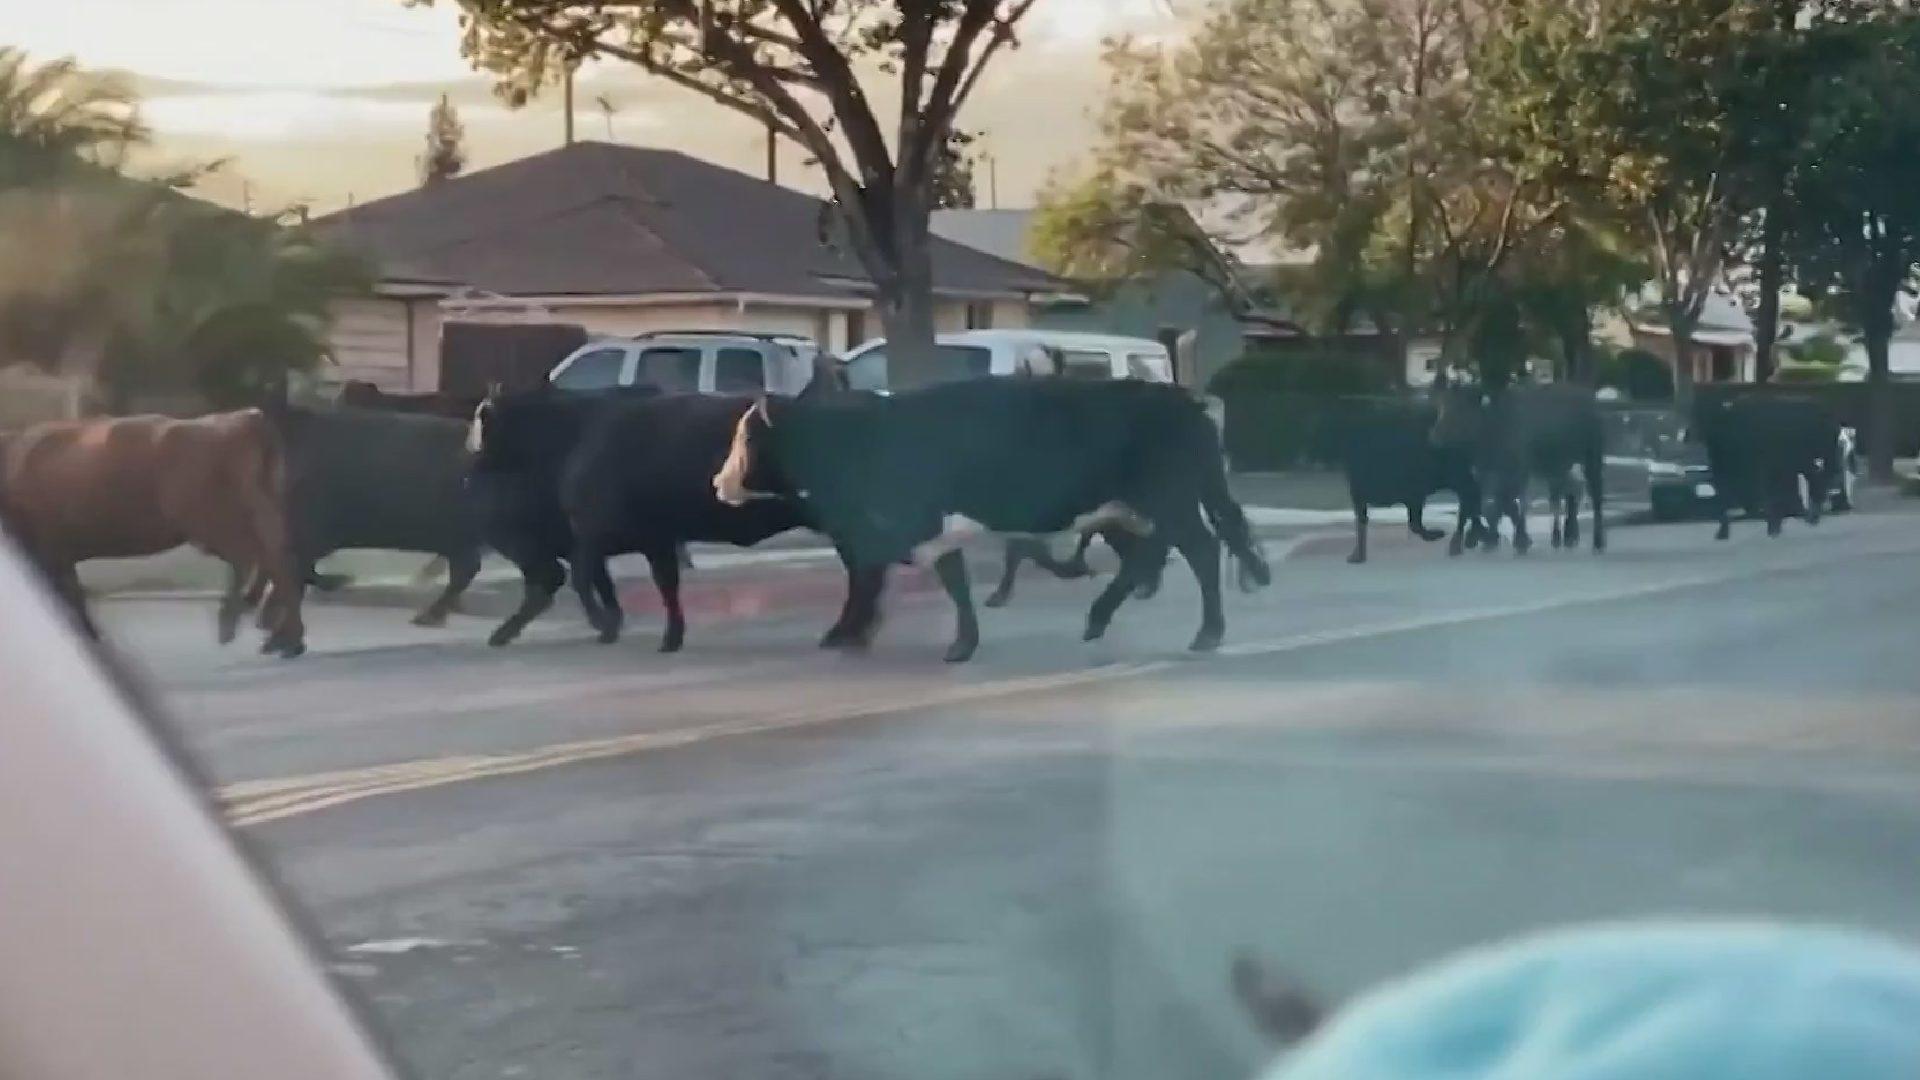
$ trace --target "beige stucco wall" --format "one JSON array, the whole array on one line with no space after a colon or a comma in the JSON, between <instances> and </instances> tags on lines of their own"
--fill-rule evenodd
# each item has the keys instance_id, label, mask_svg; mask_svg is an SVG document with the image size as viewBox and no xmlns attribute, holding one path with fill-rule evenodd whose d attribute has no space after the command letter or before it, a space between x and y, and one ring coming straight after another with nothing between
<instances>
[{"instance_id":1,"label":"beige stucco wall","mask_svg":"<svg viewBox=\"0 0 1920 1080\"><path fill-rule=\"evenodd\" d=\"M375 297L337 300L331 306L327 338L336 364L327 376L332 381L364 380L389 390L408 390L411 383L408 361L408 345L411 326L407 302L399 299Z\"/></svg>"},{"instance_id":2,"label":"beige stucco wall","mask_svg":"<svg viewBox=\"0 0 1920 1080\"><path fill-rule=\"evenodd\" d=\"M430 298L409 300L412 391L434 391L440 388L440 341L443 318L438 303Z\"/></svg>"}]
</instances>

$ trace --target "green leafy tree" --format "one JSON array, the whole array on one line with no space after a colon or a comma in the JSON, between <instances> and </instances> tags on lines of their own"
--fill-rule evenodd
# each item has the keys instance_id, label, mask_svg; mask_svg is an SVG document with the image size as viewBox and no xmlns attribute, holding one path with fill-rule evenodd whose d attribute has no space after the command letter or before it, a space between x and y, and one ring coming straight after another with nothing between
<instances>
[{"instance_id":1,"label":"green leafy tree","mask_svg":"<svg viewBox=\"0 0 1920 1080\"><path fill-rule=\"evenodd\" d=\"M1798 173L1791 271L1803 292L1838 300L1845 322L1859 330L1868 358L1869 412L1865 443L1871 475L1891 479L1894 440L1888 345L1895 328L1894 300L1920 267L1920 119L1903 103L1920 101L1920 14L1862 6L1846 21L1828 26L1825 32L1852 42L1852 63L1831 73L1815 88L1828 112L1821 138Z\"/></svg>"},{"instance_id":2,"label":"green leafy tree","mask_svg":"<svg viewBox=\"0 0 1920 1080\"><path fill-rule=\"evenodd\" d=\"M145 145L151 133L140 119L134 95L124 81L87 72L70 57L35 63L24 49L0 46L0 190L47 182L69 175L76 162L119 168L129 151Z\"/></svg>"},{"instance_id":3,"label":"green leafy tree","mask_svg":"<svg viewBox=\"0 0 1920 1080\"><path fill-rule=\"evenodd\" d=\"M1396 171L1390 132L1365 111L1371 89L1346 44L1356 17L1332 0L1231 0L1211 11L1183 41L1164 43L1123 39L1109 43L1101 60L1110 80L1093 161L1076 176L1054 183L1043 199L1034 242L1045 262L1056 267L1142 274L1173 267L1212 277L1209 260L1153 215L1158 207L1207 208L1208 233L1218 248L1256 240L1281 249L1314 250L1319 265L1314 293L1293 298L1325 330L1362 313L1389 327L1398 323L1395 268L1368 263L1373 237L1393 202Z\"/></svg>"},{"instance_id":4,"label":"green leafy tree","mask_svg":"<svg viewBox=\"0 0 1920 1080\"><path fill-rule=\"evenodd\" d=\"M974 209L977 204L975 180L976 157L972 149L977 138L973 133L956 128L950 131L935 160L931 182L930 205L932 209Z\"/></svg>"},{"instance_id":5,"label":"green leafy tree","mask_svg":"<svg viewBox=\"0 0 1920 1080\"><path fill-rule=\"evenodd\" d=\"M1722 278L1731 244L1755 193L1757 133L1771 120L1748 92L1755 57L1765 56L1773 10L1762 0L1500 0L1482 47L1481 113L1498 144L1562 191L1604 200L1630 224L1651 260L1659 292L1659 317L1671 331L1676 353L1676 388L1683 401L1689 396L1693 360L1692 335L1713 286Z\"/></svg>"},{"instance_id":6,"label":"green leafy tree","mask_svg":"<svg viewBox=\"0 0 1920 1080\"><path fill-rule=\"evenodd\" d=\"M142 387L188 383L225 402L287 370L310 367L323 356L329 302L370 288L371 270L356 257L320 246L302 230L214 206L181 193L218 165L179 170L169 176L137 177L122 171L129 155L146 137L134 99L117 83L96 79L66 60L35 67L16 51L0 50L0 359L21 360L104 383L111 398Z\"/></svg>"},{"instance_id":7,"label":"green leafy tree","mask_svg":"<svg viewBox=\"0 0 1920 1080\"><path fill-rule=\"evenodd\" d=\"M1490 286L1533 231L1554 218L1554 199L1536 181L1489 154L1476 124L1473 65L1484 7L1481 0L1231 0L1214 9L1184 40L1172 43L1115 42L1103 58L1112 81L1094 162L1079 179L1056 188L1041 225L1054 265L1074 265L1110 257L1116 246L1149 267L1157 255L1200 273L1193 251L1142 216L1146 207L1205 207L1216 249L1255 239L1278 249L1313 250L1317 264L1310 291L1292 297L1291 305L1321 329L1338 332L1360 316L1405 337L1437 328L1452 353L1464 350L1480 307L1499 291Z\"/></svg>"},{"instance_id":8,"label":"green leafy tree","mask_svg":"<svg viewBox=\"0 0 1920 1080\"><path fill-rule=\"evenodd\" d=\"M442 94L430 111L424 151L419 161L420 180L423 186L430 185L452 178L463 171L468 161L465 146L465 130L456 110L448 95Z\"/></svg>"},{"instance_id":9,"label":"green leafy tree","mask_svg":"<svg viewBox=\"0 0 1920 1080\"><path fill-rule=\"evenodd\" d=\"M569 68L589 58L625 63L743 114L804 147L826 175L849 247L874 283L879 314L897 359L932 361L931 244L929 222L935 169L955 119L997 53L1015 43L1016 30L1036 0L943 0L937 3L863 0L456 0L464 18L463 54L476 66L496 76L505 99L518 103L560 80ZM892 81L884 96L900 103L891 124L858 72L875 66Z\"/></svg>"}]
</instances>

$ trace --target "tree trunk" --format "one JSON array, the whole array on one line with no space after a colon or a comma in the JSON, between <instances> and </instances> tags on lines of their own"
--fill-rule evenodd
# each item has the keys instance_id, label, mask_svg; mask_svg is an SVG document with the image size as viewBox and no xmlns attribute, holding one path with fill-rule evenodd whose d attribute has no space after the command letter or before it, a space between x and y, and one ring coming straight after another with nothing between
<instances>
[{"instance_id":1,"label":"tree trunk","mask_svg":"<svg viewBox=\"0 0 1920 1080\"><path fill-rule=\"evenodd\" d=\"M1778 198L1766 209L1761 240L1759 285L1760 297L1755 323L1755 382L1769 382L1775 369L1773 354L1777 340L1779 313L1779 298L1784 276L1783 243L1784 199Z\"/></svg>"},{"instance_id":2,"label":"tree trunk","mask_svg":"<svg viewBox=\"0 0 1920 1080\"><path fill-rule=\"evenodd\" d=\"M1669 321L1673 346L1673 386L1675 407L1690 422L1693 415L1694 384L1693 373L1694 346L1691 337L1695 324L1694 319L1678 319Z\"/></svg>"},{"instance_id":3,"label":"tree trunk","mask_svg":"<svg viewBox=\"0 0 1920 1080\"><path fill-rule=\"evenodd\" d=\"M912 198L900 198L897 219L892 223L895 263L887 274L876 274L878 310L887 341L888 386L892 390L910 389L953 376L945 368L935 344L935 325L932 283L930 216L923 202Z\"/></svg>"},{"instance_id":4,"label":"tree trunk","mask_svg":"<svg viewBox=\"0 0 1920 1080\"><path fill-rule=\"evenodd\" d=\"M1889 391L1890 378L1888 345L1891 334L1890 328L1886 331L1869 331L1865 336L1865 345L1868 356L1866 445L1868 457L1869 477L1876 481L1889 482L1894 480L1893 461L1895 454L1894 403Z\"/></svg>"}]
</instances>

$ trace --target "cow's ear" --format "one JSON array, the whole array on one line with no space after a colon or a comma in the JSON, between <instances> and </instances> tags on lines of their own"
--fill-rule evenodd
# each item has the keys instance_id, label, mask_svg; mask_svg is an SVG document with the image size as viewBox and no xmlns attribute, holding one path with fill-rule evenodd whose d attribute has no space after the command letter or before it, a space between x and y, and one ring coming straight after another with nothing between
<instances>
[{"instance_id":1,"label":"cow's ear","mask_svg":"<svg viewBox=\"0 0 1920 1080\"><path fill-rule=\"evenodd\" d=\"M762 394L756 398L754 403L750 408L750 412L758 415L759 420L769 428L773 425L771 410L768 395Z\"/></svg>"}]
</instances>

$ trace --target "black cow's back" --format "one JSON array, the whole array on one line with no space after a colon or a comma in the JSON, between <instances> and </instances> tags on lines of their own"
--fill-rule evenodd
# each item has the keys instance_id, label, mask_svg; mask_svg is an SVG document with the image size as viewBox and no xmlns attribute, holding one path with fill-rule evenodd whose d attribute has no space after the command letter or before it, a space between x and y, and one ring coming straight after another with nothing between
<instances>
[{"instance_id":1,"label":"black cow's back","mask_svg":"<svg viewBox=\"0 0 1920 1080\"><path fill-rule=\"evenodd\" d=\"M467 485L466 424L448 418L352 409L292 408L281 423L287 445L289 489L294 527L304 551L324 553L344 548L388 549L450 554L472 549L482 543L481 509L476 492Z\"/></svg>"},{"instance_id":2,"label":"black cow's back","mask_svg":"<svg viewBox=\"0 0 1920 1080\"><path fill-rule=\"evenodd\" d=\"M956 511L1000 532L1051 532L1066 528L1076 516L1120 495L1129 480L1155 464L1155 454L1218 456L1217 434L1201 403L1177 387L1134 380L1099 383L1032 379L977 379L933 385L878 399L843 399L805 412L805 433L778 439L791 481L805 490L832 530L863 539L862 544L888 552L938 532L941 514Z\"/></svg>"}]
</instances>

